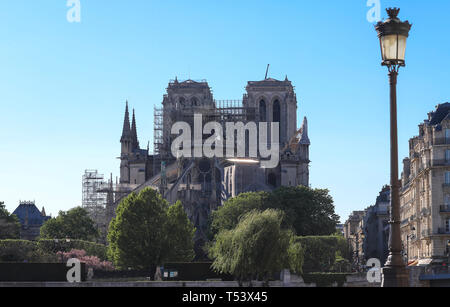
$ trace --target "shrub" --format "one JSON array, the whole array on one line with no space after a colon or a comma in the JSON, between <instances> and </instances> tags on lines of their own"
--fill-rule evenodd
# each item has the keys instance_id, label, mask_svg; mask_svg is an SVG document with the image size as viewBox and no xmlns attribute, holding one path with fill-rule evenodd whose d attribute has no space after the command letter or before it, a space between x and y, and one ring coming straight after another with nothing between
<instances>
[{"instance_id":1,"label":"shrub","mask_svg":"<svg viewBox=\"0 0 450 307\"><path fill-rule=\"evenodd\" d=\"M69 252L72 250L82 250L86 251L87 255L94 256L98 257L101 261L107 260L106 251L106 246L101 244L79 240L71 240L69 241L65 239L59 240L46 239L42 239L37 242L40 249L46 253L50 253L55 254L58 252Z\"/></svg>"},{"instance_id":2,"label":"shrub","mask_svg":"<svg viewBox=\"0 0 450 307\"><path fill-rule=\"evenodd\" d=\"M85 263L88 268L91 268L97 270L110 271L114 270L114 268L111 262L105 261L100 261L99 257L93 256L87 256L87 255L86 251L73 249L69 252L58 252L57 255L65 261L63 262L67 262L69 259L74 258L78 259L81 263Z\"/></svg>"},{"instance_id":3,"label":"shrub","mask_svg":"<svg viewBox=\"0 0 450 307\"><path fill-rule=\"evenodd\" d=\"M39 249L36 243L31 241L21 240L0 240L0 262L55 262L56 258L54 254L47 253Z\"/></svg>"},{"instance_id":4,"label":"shrub","mask_svg":"<svg viewBox=\"0 0 450 307\"><path fill-rule=\"evenodd\" d=\"M331 269L334 272L344 273L345 272L351 272L351 268L352 268L351 262L347 259L341 257L339 253L337 253L335 262Z\"/></svg>"},{"instance_id":5,"label":"shrub","mask_svg":"<svg viewBox=\"0 0 450 307\"><path fill-rule=\"evenodd\" d=\"M86 251L86 255L98 257L100 261L106 260L106 248L104 245L78 240L72 240L68 242L65 240L41 240L37 241L15 240L0 240L0 262L34 262L49 263L60 262L60 258L56 257L58 252L69 252L74 249Z\"/></svg>"}]
</instances>

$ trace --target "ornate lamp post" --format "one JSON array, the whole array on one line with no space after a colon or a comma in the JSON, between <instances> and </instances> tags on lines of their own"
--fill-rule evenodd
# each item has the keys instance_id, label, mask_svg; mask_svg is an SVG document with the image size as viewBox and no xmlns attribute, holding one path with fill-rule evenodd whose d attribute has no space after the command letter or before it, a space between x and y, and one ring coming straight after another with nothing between
<instances>
[{"instance_id":1,"label":"ornate lamp post","mask_svg":"<svg viewBox=\"0 0 450 307\"><path fill-rule=\"evenodd\" d=\"M406 42L412 25L408 21L404 22L397 18L400 9L396 8L389 8L387 11L389 17L386 21L377 23L375 27L379 37L382 57L382 65L388 67L390 84L390 96L391 156L391 218L390 223L389 254L388 259L382 271L383 278L382 287L407 287L409 278L405 263L402 256L402 244L400 228L400 198L399 194L400 184L398 168L398 142L397 119L397 99L396 91L397 79L399 68L405 66L405 58Z\"/></svg>"}]
</instances>

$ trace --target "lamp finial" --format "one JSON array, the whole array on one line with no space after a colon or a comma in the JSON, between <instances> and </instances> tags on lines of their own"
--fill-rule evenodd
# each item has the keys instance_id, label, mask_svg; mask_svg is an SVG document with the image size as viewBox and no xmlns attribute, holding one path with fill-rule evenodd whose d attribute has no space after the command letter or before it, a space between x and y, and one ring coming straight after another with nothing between
<instances>
[{"instance_id":1,"label":"lamp finial","mask_svg":"<svg viewBox=\"0 0 450 307\"><path fill-rule=\"evenodd\" d=\"M400 9L401 8L390 8L386 9L386 10L388 14L391 19L396 19L399 17L397 17L399 13Z\"/></svg>"}]
</instances>

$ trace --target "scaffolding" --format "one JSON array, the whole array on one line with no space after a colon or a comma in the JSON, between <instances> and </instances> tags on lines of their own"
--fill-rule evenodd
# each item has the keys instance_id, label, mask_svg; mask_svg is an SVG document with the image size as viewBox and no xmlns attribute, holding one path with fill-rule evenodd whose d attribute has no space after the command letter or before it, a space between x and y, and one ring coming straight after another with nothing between
<instances>
[{"instance_id":1,"label":"scaffolding","mask_svg":"<svg viewBox=\"0 0 450 307\"><path fill-rule=\"evenodd\" d=\"M155 107L154 110L154 138L153 155L154 153L153 162L153 175L154 175L160 172L161 168L162 157L161 156L163 153L164 140L163 136L164 124L164 109Z\"/></svg>"},{"instance_id":2,"label":"scaffolding","mask_svg":"<svg viewBox=\"0 0 450 307\"><path fill-rule=\"evenodd\" d=\"M216 115L220 122L224 122L231 121L231 122L240 121L246 122L247 121L255 120L255 108L244 107L242 100L214 100Z\"/></svg>"},{"instance_id":3,"label":"scaffolding","mask_svg":"<svg viewBox=\"0 0 450 307\"><path fill-rule=\"evenodd\" d=\"M102 216L104 216L104 212L106 208L107 200L107 194L99 191L104 183L104 175L99 174L97 170L86 170L82 180L82 207L87 210L88 213L93 219L97 224L101 223Z\"/></svg>"},{"instance_id":4,"label":"scaffolding","mask_svg":"<svg viewBox=\"0 0 450 307\"><path fill-rule=\"evenodd\" d=\"M164 142L163 141L163 127L164 129L163 122L163 110L164 109L155 107L154 110L154 146L153 150L155 155L157 155L161 154L161 150Z\"/></svg>"}]
</instances>

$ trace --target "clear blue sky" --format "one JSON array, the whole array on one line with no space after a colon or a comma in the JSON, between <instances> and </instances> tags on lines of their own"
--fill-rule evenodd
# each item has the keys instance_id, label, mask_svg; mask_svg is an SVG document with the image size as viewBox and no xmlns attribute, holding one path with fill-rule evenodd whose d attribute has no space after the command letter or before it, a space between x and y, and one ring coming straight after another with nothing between
<instances>
[{"instance_id":1,"label":"clear blue sky","mask_svg":"<svg viewBox=\"0 0 450 307\"><path fill-rule=\"evenodd\" d=\"M283 80L286 74L296 87L299 105L299 121L305 115L309 117L311 145L311 183L313 187L328 188L335 200L337 212L344 221L350 212L372 205L382 186L389 182L388 82L386 69L380 66L379 44L372 24L368 22L366 0L317 1L287 0L160 1L138 0L129 1L81 0L81 23L69 23L66 19L66 0L2 0L0 6L0 199L5 200L8 210L13 211L20 200L36 200L38 207L46 206L47 213L55 214L81 204L81 178L85 169L98 169L101 173L118 175L121 129L126 98L136 108L139 138L142 146L153 139L153 108L161 103L168 81L177 75L181 79L207 79L217 99L241 99L247 81L263 79L267 63L271 63L270 76ZM450 41L448 17L450 6L449 0L421 1L417 0L380 1L383 9L389 6L401 6L400 18L409 20L414 23L407 49L407 67L401 71L399 79L399 112L400 158L407 155L409 138L417 134L417 126L436 105L450 100Z\"/></svg>"}]
</instances>

